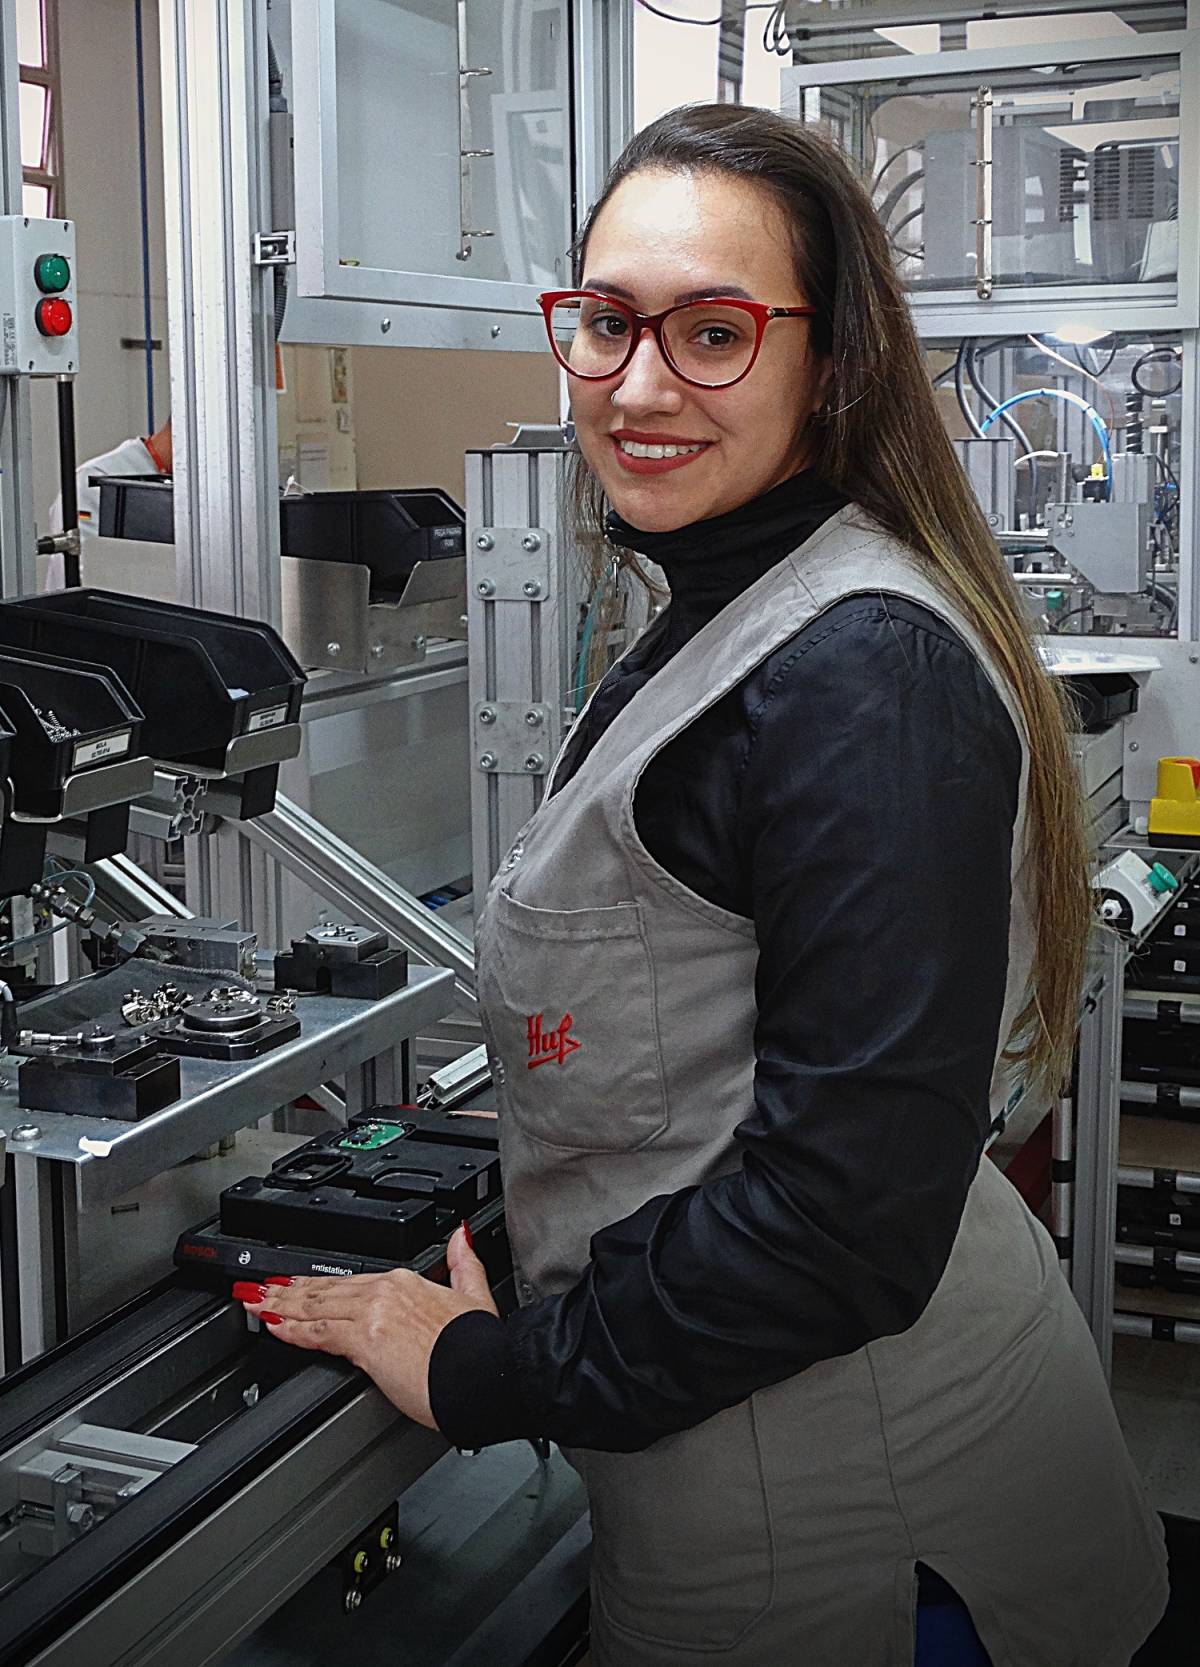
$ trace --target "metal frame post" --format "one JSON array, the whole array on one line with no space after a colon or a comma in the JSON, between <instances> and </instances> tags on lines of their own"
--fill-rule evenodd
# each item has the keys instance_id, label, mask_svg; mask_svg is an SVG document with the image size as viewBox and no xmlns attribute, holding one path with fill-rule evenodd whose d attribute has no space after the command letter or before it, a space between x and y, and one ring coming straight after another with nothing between
<instances>
[{"instance_id":1,"label":"metal frame post","mask_svg":"<svg viewBox=\"0 0 1200 1667\"><path fill-rule=\"evenodd\" d=\"M174 432L175 522L180 600L277 625L281 619L279 559L272 266L254 264L255 235L271 231L266 0L159 0L162 56L165 208Z\"/></svg>"},{"instance_id":2,"label":"metal frame post","mask_svg":"<svg viewBox=\"0 0 1200 1667\"><path fill-rule=\"evenodd\" d=\"M1120 1102L1120 1071L1125 945L1115 932L1103 932L1096 946L1094 968L1079 1030L1075 1131L1075 1211L1071 1286L1089 1324L1106 1374L1111 1370L1113 1323L1114 1271Z\"/></svg>"},{"instance_id":3,"label":"metal frame post","mask_svg":"<svg viewBox=\"0 0 1200 1667\"><path fill-rule=\"evenodd\" d=\"M8 598L36 589L36 538L32 491L31 404L28 378L17 375L0 377L0 594ZM0 214L20 214L23 210L23 186L20 145L19 80L15 0L2 0L0 7Z\"/></svg>"}]
</instances>

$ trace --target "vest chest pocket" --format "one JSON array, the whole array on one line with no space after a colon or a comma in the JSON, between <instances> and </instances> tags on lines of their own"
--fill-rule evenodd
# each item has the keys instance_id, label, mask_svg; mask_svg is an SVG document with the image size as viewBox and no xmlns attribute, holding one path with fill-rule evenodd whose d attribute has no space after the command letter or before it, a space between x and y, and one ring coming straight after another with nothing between
<instances>
[{"instance_id":1,"label":"vest chest pocket","mask_svg":"<svg viewBox=\"0 0 1200 1667\"><path fill-rule=\"evenodd\" d=\"M526 1134L554 1148L595 1153L631 1151L662 1133L668 1121L658 1029L654 975L640 907L634 904L566 911L533 908L500 889L491 896L479 967L479 991L495 1050L504 1066L506 1111Z\"/></svg>"}]
</instances>

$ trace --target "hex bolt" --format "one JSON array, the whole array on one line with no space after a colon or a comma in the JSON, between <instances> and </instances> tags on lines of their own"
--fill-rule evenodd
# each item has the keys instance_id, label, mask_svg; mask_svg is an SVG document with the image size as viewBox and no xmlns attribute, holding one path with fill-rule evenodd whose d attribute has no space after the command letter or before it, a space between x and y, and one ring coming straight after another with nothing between
<instances>
[{"instance_id":1,"label":"hex bolt","mask_svg":"<svg viewBox=\"0 0 1200 1667\"><path fill-rule=\"evenodd\" d=\"M425 651L426 645L426 639L424 635L418 635L412 639L411 645L415 652L421 653Z\"/></svg>"},{"instance_id":2,"label":"hex bolt","mask_svg":"<svg viewBox=\"0 0 1200 1667\"><path fill-rule=\"evenodd\" d=\"M525 596L533 600L542 594L542 586L538 581L530 580L524 583L522 588Z\"/></svg>"},{"instance_id":3,"label":"hex bolt","mask_svg":"<svg viewBox=\"0 0 1200 1667\"><path fill-rule=\"evenodd\" d=\"M9 1138L15 1142L31 1142L41 1138L41 1131L39 1126L30 1124L20 1124L13 1129Z\"/></svg>"},{"instance_id":4,"label":"hex bolt","mask_svg":"<svg viewBox=\"0 0 1200 1667\"><path fill-rule=\"evenodd\" d=\"M478 720L481 724L487 726L495 723L497 715L494 709L488 707L484 707L479 711Z\"/></svg>"},{"instance_id":5,"label":"hex bolt","mask_svg":"<svg viewBox=\"0 0 1200 1667\"><path fill-rule=\"evenodd\" d=\"M489 579L481 579L476 586L476 590L478 595L483 598L487 598L493 596L495 591L495 584Z\"/></svg>"},{"instance_id":6,"label":"hex bolt","mask_svg":"<svg viewBox=\"0 0 1200 1667\"><path fill-rule=\"evenodd\" d=\"M494 547L494 540L490 534L485 532L479 534L476 538L475 542L478 549L482 551L491 551Z\"/></svg>"},{"instance_id":7,"label":"hex bolt","mask_svg":"<svg viewBox=\"0 0 1200 1667\"><path fill-rule=\"evenodd\" d=\"M544 760L541 754L534 753L529 755L525 761L524 767L527 772L534 773L540 771L543 767Z\"/></svg>"},{"instance_id":8,"label":"hex bolt","mask_svg":"<svg viewBox=\"0 0 1200 1667\"><path fill-rule=\"evenodd\" d=\"M541 539L536 533L528 533L522 539L522 548L529 552L536 552L541 546Z\"/></svg>"},{"instance_id":9,"label":"hex bolt","mask_svg":"<svg viewBox=\"0 0 1200 1667\"><path fill-rule=\"evenodd\" d=\"M341 651L341 647L340 642L334 641L328 641L326 647L327 654L331 657L335 657L339 655Z\"/></svg>"},{"instance_id":10,"label":"hex bolt","mask_svg":"<svg viewBox=\"0 0 1200 1667\"><path fill-rule=\"evenodd\" d=\"M83 1532L90 1530L95 1522L95 1511L92 1504L85 1502L75 1502L68 1504L66 1510L66 1517L69 1524Z\"/></svg>"},{"instance_id":11,"label":"hex bolt","mask_svg":"<svg viewBox=\"0 0 1200 1667\"><path fill-rule=\"evenodd\" d=\"M540 728L544 720L542 713L535 709L530 709L525 715L525 721L526 725L532 728Z\"/></svg>"},{"instance_id":12,"label":"hex bolt","mask_svg":"<svg viewBox=\"0 0 1200 1667\"><path fill-rule=\"evenodd\" d=\"M496 756L490 752L485 752L479 756L479 766L484 770L492 770L496 768L497 762Z\"/></svg>"}]
</instances>

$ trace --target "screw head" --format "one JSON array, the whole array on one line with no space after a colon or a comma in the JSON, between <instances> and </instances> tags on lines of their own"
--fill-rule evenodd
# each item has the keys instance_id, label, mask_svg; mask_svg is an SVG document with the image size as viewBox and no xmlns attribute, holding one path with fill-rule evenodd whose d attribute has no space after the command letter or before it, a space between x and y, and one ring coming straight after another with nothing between
<instances>
[{"instance_id":1,"label":"screw head","mask_svg":"<svg viewBox=\"0 0 1200 1667\"><path fill-rule=\"evenodd\" d=\"M360 1607L362 1602L362 1592L357 1588L353 1588L345 1593L343 1601L344 1608L347 1613L352 1613Z\"/></svg>"},{"instance_id":2,"label":"screw head","mask_svg":"<svg viewBox=\"0 0 1200 1667\"><path fill-rule=\"evenodd\" d=\"M341 651L341 647L340 642L334 641L328 641L326 647L326 651L329 656L334 657L338 656Z\"/></svg>"},{"instance_id":3,"label":"screw head","mask_svg":"<svg viewBox=\"0 0 1200 1667\"><path fill-rule=\"evenodd\" d=\"M1189 663L1194 665L1200 663L1200 654L1193 653L1189 655Z\"/></svg>"},{"instance_id":4,"label":"screw head","mask_svg":"<svg viewBox=\"0 0 1200 1667\"><path fill-rule=\"evenodd\" d=\"M493 324L490 329L490 332L492 339L497 339L501 333L501 326Z\"/></svg>"},{"instance_id":5,"label":"screw head","mask_svg":"<svg viewBox=\"0 0 1200 1667\"><path fill-rule=\"evenodd\" d=\"M497 762L496 756L490 752L485 752L479 756L479 767L485 770L491 770L495 769Z\"/></svg>"},{"instance_id":6,"label":"screw head","mask_svg":"<svg viewBox=\"0 0 1200 1667\"><path fill-rule=\"evenodd\" d=\"M370 648L370 655L374 658L382 658L384 651L383 643L373 643Z\"/></svg>"},{"instance_id":7,"label":"screw head","mask_svg":"<svg viewBox=\"0 0 1200 1667\"><path fill-rule=\"evenodd\" d=\"M496 712L491 707L483 707L478 714L478 721L484 725L493 725L496 721Z\"/></svg>"},{"instance_id":8,"label":"screw head","mask_svg":"<svg viewBox=\"0 0 1200 1667\"><path fill-rule=\"evenodd\" d=\"M536 773L542 769L544 761L541 754L534 753L529 755L526 759L524 765L525 770L530 773Z\"/></svg>"},{"instance_id":9,"label":"screw head","mask_svg":"<svg viewBox=\"0 0 1200 1667\"><path fill-rule=\"evenodd\" d=\"M525 721L526 725L532 728L536 728L541 727L543 720L543 714L539 711L535 709L531 709L525 715Z\"/></svg>"},{"instance_id":10,"label":"screw head","mask_svg":"<svg viewBox=\"0 0 1200 1667\"><path fill-rule=\"evenodd\" d=\"M475 542L478 549L482 551L491 551L494 547L494 540L490 534L486 533L480 533L476 538Z\"/></svg>"},{"instance_id":11,"label":"screw head","mask_svg":"<svg viewBox=\"0 0 1200 1667\"><path fill-rule=\"evenodd\" d=\"M522 540L522 548L529 552L534 552L541 548L541 540L539 536L530 532L524 536Z\"/></svg>"},{"instance_id":12,"label":"screw head","mask_svg":"<svg viewBox=\"0 0 1200 1667\"><path fill-rule=\"evenodd\" d=\"M536 581L531 580L525 582L522 588L525 596L531 599L536 598L541 595L542 587L540 583Z\"/></svg>"},{"instance_id":13,"label":"screw head","mask_svg":"<svg viewBox=\"0 0 1200 1667\"><path fill-rule=\"evenodd\" d=\"M412 648L419 653L424 651L426 646L426 639L424 635L418 635L412 639Z\"/></svg>"},{"instance_id":14,"label":"screw head","mask_svg":"<svg viewBox=\"0 0 1200 1667\"><path fill-rule=\"evenodd\" d=\"M403 1564L403 1558L401 1554L397 1552L388 1552L385 1558L385 1566L387 1573L391 1574L397 1572Z\"/></svg>"},{"instance_id":15,"label":"screw head","mask_svg":"<svg viewBox=\"0 0 1200 1667\"><path fill-rule=\"evenodd\" d=\"M1139 750L1139 743L1136 739L1129 742L1129 752L1135 752Z\"/></svg>"},{"instance_id":16,"label":"screw head","mask_svg":"<svg viewBox=\"0 0 1200 1667\"><path fill-rule=\"evenodd\" d=\"M40 1127L32 1124L21 1124L14 1128L9 1137L11 1141L20 1142L33 1142L41 1137Z\"/></svg>"},{"instance_id":17,"label":"screw head","mask_svg":"<svg viewBox=\"0 0 1200 1667\"><path fill-rule=\"evenodd\" d=\"M390 331L392 322L391 317L385 316L380 320L380 329L382 334L386 334Z\"/></svg>"},{"instance_id":18,"label":"screw head","mask_svg":"<svg viewBox=\"0 0 1200 1667\"><path fill-rule=\"evenodd\" d=\"M493 582L484 578L478 582L476 588L477 594L484 599L490 597L494 594L495 586Z\"/></svg>"}]
</instances>

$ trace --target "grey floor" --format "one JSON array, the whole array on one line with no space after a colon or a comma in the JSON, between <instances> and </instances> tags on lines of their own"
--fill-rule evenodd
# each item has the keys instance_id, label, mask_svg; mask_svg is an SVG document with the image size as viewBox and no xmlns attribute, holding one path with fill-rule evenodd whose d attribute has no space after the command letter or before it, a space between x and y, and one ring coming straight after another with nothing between
<instances>
[{"instance_id":1,"label":"grey floor","mask_svg":"<svg viewBox=\"0 0 1200 1667\"><path fill-rule=\"evenodd\" d=\"M1112 1384L1114 1401L1132 1457L1147 1485L1153 1503L1159 1511L1200 1519L1200 1346L1118 1336L1114 1338Z\"/></svg>"}]
</instances>

